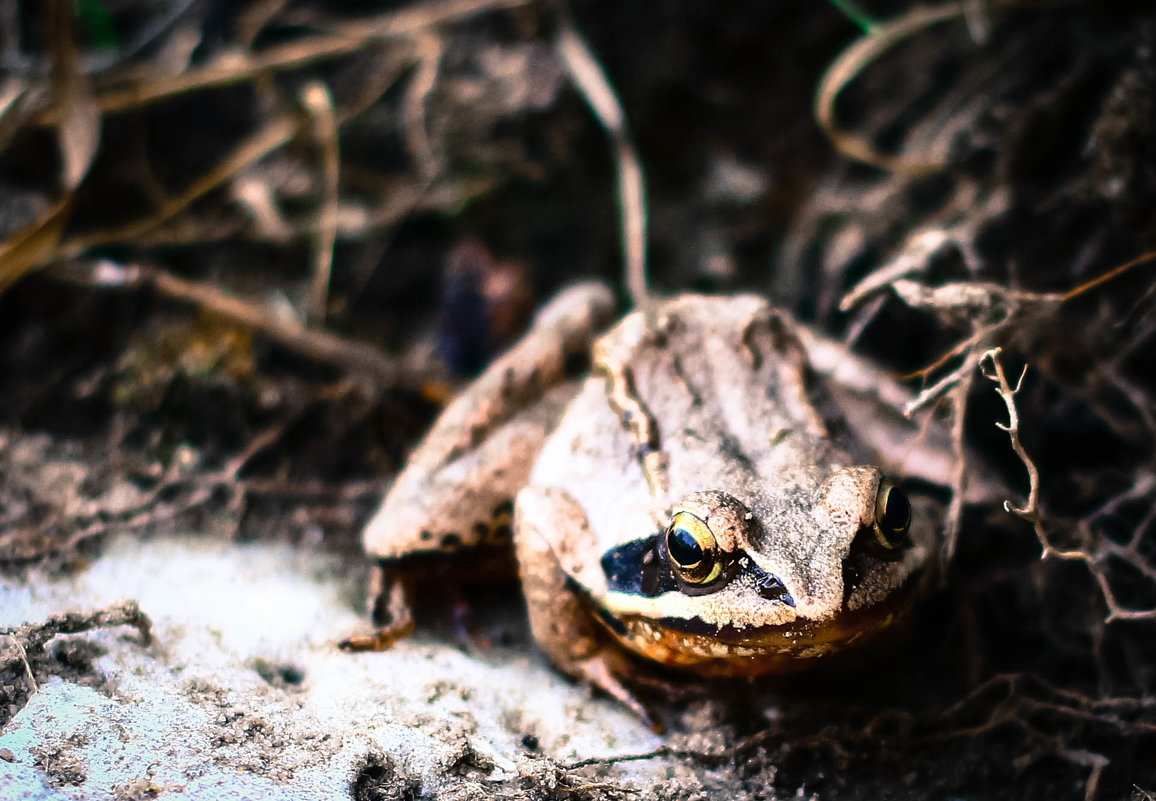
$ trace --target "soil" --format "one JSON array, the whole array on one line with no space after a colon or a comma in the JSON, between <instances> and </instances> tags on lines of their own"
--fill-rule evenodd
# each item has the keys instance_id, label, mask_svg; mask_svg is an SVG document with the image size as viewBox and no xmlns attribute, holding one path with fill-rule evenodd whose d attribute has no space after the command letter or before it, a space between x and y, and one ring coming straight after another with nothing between
<instances>
[{"instance_id":1,"label":"soil","mask_svg":"<svg viewBox=\"0 0 1156 801\"><path fill-rule=\"evenodd\" d=\"M944 587L920 609L908 632L863 660L755 687L709 686L695 699L659 703L671 730L660 749L671 776L642 789L642 797L824 798L1150 798L1156 790L1156 459L1156 216L1156 15L1148 2L976 3L969 16L921 26L850 74L832 102L838 133L823 130L813 111L827 68L866 34L833 3L646 2L208 3L95 1L0 4L0 68L18 97L0 113L0 570L11 587L82 577L120 537L144 543L179 532L336 559L349 577L342 603L354 610L368 571L357 538L382 491L440 407L514 337L537 305L568 281L596 275L617 288L626 309L614 145L554 44L573 24L615 89L646 177L651 292L755 290L928 395L928 406L1008 488L1019 516L995 505L956 508L947 488L930 488L959 535ZM353 798L625 798L614 758L577 768L511 721L509 735L526 736L519 776L487 785L488 760L466 748L433 790L389 753L366 753L347 789ZM110 693L103 642L82 631L54 641L53 619L15 621L0 639L0 724L9 722L50 676ZM36 751L37 765L55 787L84 784L86 771L60 742ZM498 646L532 652L514 589L501 590ZM301 665L274 658L254 668L277 693L298 692ZM882 36L920 8L882 0L861 5ZM994 347L1011 383L1002 397L976 365ZM1032 481L1004 429L1011 399L1019 416L1015 438L1039 473ZM456 648L444 608L426 629ZM245 719L244 737L277 738L259 717ZM147 797L148 783L123 789L124 797Z\"/></svg>"}]
</instances>

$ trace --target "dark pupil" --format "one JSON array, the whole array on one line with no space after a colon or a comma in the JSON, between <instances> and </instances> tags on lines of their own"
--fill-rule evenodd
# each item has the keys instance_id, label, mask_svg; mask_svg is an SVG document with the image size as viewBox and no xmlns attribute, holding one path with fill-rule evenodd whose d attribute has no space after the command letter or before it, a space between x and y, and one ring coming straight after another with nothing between
<instances>
[{"instance_id":1,"label":"dark pupil","mask_svg":"<svg viewBox=\"0 0 1156 801\"><path fill-rule=\"evenodd\" d=\"M882 523L885 530L893 532L901 532L906 530L910 523L911 511L910 503L902 491L896 488L892 488L886 498Z\"/></svg>"},{"instance_id":2,"label":"dark pupil","mask_svg":"<svg viewBox=\"0 0 1156 801\"><path fill-rule=\"evenodd\" d=\"M678 565L688 567L698 564L703 558L703 550L693 536L683 528L674 528L668 536L667 544L670 555Z\"/></svg>"}]
</instances>

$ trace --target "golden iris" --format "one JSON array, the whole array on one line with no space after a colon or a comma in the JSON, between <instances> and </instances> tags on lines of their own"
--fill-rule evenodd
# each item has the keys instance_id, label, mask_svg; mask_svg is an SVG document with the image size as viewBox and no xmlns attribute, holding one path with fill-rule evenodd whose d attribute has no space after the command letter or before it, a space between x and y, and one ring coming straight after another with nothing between
<instances>
[{"instance_id":1,"label":"golden iris","mask_svg":"<svg viewBox=\"0 0 1156 801\"><path fill-rule=\"evenodd\" d=\"M708 525L698 517L686 511L680 511L675 514L666 533L666 550L670 561L677 574L686 582L697 584L705 584L717 578L721 572L721 563L718 558L718 544Z\"/></svg>"},{"instance_id":2,"label":"golden iris","mask_svg":"<svg viewBox=\"0 0 1156 801\"><path fill-rule=\"evenodd\" d=\"M877 496L874 527L875 538L879 546L889 551L895 551L908 543L907 534L911 520L911 506L906 494L892 482L885 479L880 485Z\"/></svg>"}]
</instances>

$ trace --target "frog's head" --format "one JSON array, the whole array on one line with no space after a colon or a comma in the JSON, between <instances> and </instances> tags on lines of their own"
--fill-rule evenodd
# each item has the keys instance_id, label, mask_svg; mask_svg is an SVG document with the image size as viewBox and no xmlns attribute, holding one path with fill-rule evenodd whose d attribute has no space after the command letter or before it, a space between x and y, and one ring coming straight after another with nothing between
<instances>
[{"instance_id":1,"label":"frog's head","mask_svg":"<svg viewBox=\"0 0 1156 801\"><path fill-rule=\"evenodd\" d=\"M690 493L673 508L667 528L652 539L649 553L608 552L602 562L610 584L605 603L620 638L647 655L674 664L710 663L712 672L739 673L789 669L797 659L824 655L889 624L906 603L929 554L929 543L911 533L912 508L905 493L874 467L856 466L835 469L813 489L743 499L715 490ZM617 569L616 561L640 559L640 570ZM767 668L767 660L785 663Z\"/></svg>"}]
</instances>

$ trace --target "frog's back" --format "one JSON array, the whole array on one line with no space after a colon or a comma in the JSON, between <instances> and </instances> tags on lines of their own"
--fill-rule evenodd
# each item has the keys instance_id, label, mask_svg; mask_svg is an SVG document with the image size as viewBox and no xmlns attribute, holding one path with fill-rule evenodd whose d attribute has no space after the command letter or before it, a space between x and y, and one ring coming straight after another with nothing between
<instances>
[{"instance_id":1,"label":"frog's back","mask_svg":"<svg viewBox=\"0 0 1156 801\"><path fill-rule=\"evenodd\" d=\"M531 476L531 484L564 488L582 505L603 550L653 533L667 524L671 505L691 493L708 489L728 492L761 518L810 496L829 470L852 462L832 436L821 391L808 384L805 355L786 321L760 297L745 295L718 297L684 295L657 305L650 313L631 313L595 343L593 371L541 453Z\"/></svg>"}]
</instances>

